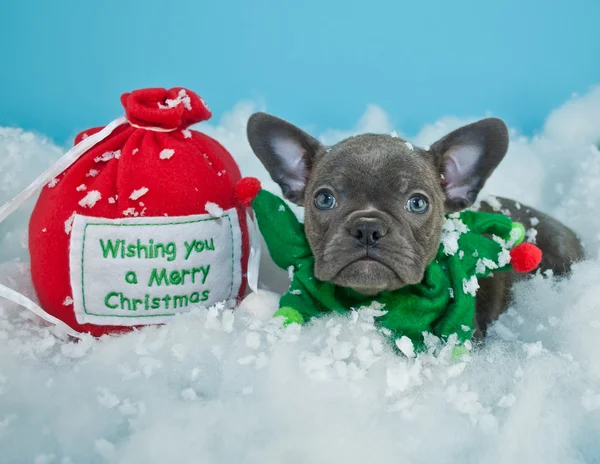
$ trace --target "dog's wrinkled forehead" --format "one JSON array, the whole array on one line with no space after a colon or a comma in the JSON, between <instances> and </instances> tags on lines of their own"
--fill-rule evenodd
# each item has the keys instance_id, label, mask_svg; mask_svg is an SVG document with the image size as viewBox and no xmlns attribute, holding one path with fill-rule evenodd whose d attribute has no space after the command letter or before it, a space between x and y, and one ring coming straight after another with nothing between
<instances>
[{"instance_id":1,"label":"dog's wrinkled forehead","mask_svg":"<svg viewBox=\"0 0 600 464\"><path fill-rule=\"evenodd\" d=\"M311 188L316 189L326 185L348 195L350 189L353 194L363 194L371 198L379 193L402 192L412 189L424 189L437 179L433 159L426 151L399 138L387 135L365 134L346 139L328 149L318 162L318 169L314 169L314 177L311 181Z\"/></svg>"}]
</instances>

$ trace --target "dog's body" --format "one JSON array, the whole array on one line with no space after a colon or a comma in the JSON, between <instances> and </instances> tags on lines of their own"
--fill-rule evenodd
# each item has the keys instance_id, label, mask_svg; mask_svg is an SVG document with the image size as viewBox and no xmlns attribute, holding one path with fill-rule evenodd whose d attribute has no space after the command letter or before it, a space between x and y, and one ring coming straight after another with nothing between
<instances>
[{"instance_id":1,"label":"dog's body","mask_svg":"<svg viewBox=\"0 0 600 464\"><path fill-rule=\"evenodd\" d=\"M427 266L433 259L438 249L445 215L472 206L484 183L505 155L508 145L508 133L503 122L492 117L453 131L428 148L418 148L399 138L386 135L367 134L349 138L327 148L298 128L282 120L263 113L258 113L249 118L248 137L252 147L288 200L305 207L305 231L315 258L315 277L369 295L395 290L421 281ZM528 226L532 217L539 219L537 241L544 254L542 270L552 269L557 276L569 272L571 263L583 257L581 245L573 232L557 221L539 212L511 201L500 199L503 211L508 211L512 219ZM482 280L477 299L476 336L484 336L489 323L496 319L508 305L510 286L517 278L515 273L499 273L492 278ZM481 210L493 209L482 201Z\"/></svg>"}]
</instances>

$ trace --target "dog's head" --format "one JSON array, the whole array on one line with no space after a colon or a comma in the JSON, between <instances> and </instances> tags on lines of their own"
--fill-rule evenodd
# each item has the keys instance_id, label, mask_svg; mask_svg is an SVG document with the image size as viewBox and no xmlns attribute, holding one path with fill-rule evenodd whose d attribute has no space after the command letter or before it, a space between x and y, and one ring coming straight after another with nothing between
<instances>
[{"instance_id":1,"label":"dog's head","mask_svg":"<svg viewBox=\"0 0 600 464\"><path fill-rule=\"evenodd\" d=\"M399 138L388 135L365 134L346 139L327 148L308 134L288 122L264 113L255 113L248 122L248 136L251 147L277 183L287 199L305 208L305 230L315 258L315 277L369 295L395 290L421 281L427 266L434 258L438 249L445 214L462 210L473 204L484 183L505 155L508 145L508 134L505 124L497 118L484 119L451 132L427 149L418 148Z\"/></svg>"}]
</instances>

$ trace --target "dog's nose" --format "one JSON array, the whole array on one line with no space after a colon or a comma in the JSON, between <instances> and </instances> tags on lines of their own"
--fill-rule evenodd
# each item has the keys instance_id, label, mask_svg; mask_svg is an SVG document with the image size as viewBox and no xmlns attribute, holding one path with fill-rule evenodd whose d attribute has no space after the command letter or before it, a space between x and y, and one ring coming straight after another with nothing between
<instances>
[{"instance_id":1,"label":"dog's nose","mask_svg":"<svg viewBox=\"0 0 600 464\"><path fill-rule=\"evenodd\" d=\"M378 244L381 238L387 234L387 231L381 223L381 222L376 219L369 219L365 218L358 221L355 224L350 230L350 234L358 240L358 242L364 246L374 246Z\"/></svg>"}]
</instances>

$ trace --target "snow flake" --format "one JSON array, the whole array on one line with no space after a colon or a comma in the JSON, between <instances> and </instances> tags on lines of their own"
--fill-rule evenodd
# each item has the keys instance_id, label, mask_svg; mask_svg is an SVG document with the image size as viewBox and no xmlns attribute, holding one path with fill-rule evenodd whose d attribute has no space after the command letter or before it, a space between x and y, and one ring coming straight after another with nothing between
<instances>
[{"instance_id":1,"label":"snow flake","mask_svg":"<svg viewBox=\"0 0 600 464\"><path fill-rule=\"evenodd\" d=\"M479 287L478 281L476 277L477 276L473 276L469 279L463 278L462 285L464 294L470 294L473 296L475 296Z\"/></svg>"},{"instance_id":2,"label":"snow flake","mask_svg":"<svg viewBox=\"0 0 600 464\"><path fill-rule=\"evenodd\" d=\"M90 169L90 170L86 175L86 177L95 177L101 172L95 169Z\"/></svg>"},{"instance_id":3,"label":"snow flake","mask_svg":"<svg viewBox=\"0 0 600 464\"><path fill-rule=\"evenodd\" d=\"M64 227L65 232L67 235L70 234L76 214L74 211L71 216L66 220L64 224L65 228Z\"/></svg>"},{"instance_id":4,"label":"snow flake","mask_svg":"<svg viewBox=\"0 0 600 464\"><path fill-rule=\"evenodd\" d=\"M69 306L73 304L73 299L69 296L67 296L63 302L64 307L65 306Z\"/></svg>"},{"instance_id":5,"label":"snow flake","mask_svg":"<svg viewBox=\"0 0 600 464\"><path fill-rule=\"evenodd\" d=\"M529 359L533 357L539 356L541 354L545 351L544 349L541 341L538 341L534 343L525 343L523 344L523 348L527 355L528 360Z\"/></svg>"},{"instance_id":6,"label":"snow flake","mask_svg":"<svg viewBox=\"0 0 600 464\"><path fill-rule=\"evenodd\" d=\"M514 394L510 393L510 394L503 396L497 403L498 407L505 408L509 408L513 406L516 401L516 398Z\"/></svg>"},{"instance_id":7,"label":"snow flake","mask_svg":"<svg viewBox=\"0 0 600 464\"><path fill-rule=\"evenodd\" d=\"M210 111L210 109L206 102L205 101L202 97L198 96L199 99L201 103L205 108L208 111Z\"/></svg>"},{"instance_id":8,"label":"snow flake","mask_svg":"<svg viewBox=\"0 0 600 464\"><path fill-rule=\"evenodd\" d=\"M536 229L532 228L531 228L526 231L526 238L527 242L534 244L536 243L536 239L538 232Z\"/></svg>"},{"instance_id":9,"label":"snow flake","mask_svg":"<svg viewBox=\"0 0 600 464\"><path fill-rule=\"evenodd\" d=\"M414 358L415 354L413 342L407 336L403 336L399 339L397 339L395 343L402 353L409 358Z\"/></svg>"},{"instance_id":10,"label":"snow flake","mask_svg":"<svg viewBox=\"0 0 600 464\"><path fill-rule=\"evenodd\" d=\"M285 212L285 207L284 205L280 205L278 209L278 211L283 212Z\"/></svg>"},{"instance_id":11,"label":"snow flake","mask_svg":"<svg viewBox=\"0 0 600 464\"><path fill-rule=\"evenodd\" d=\"M207 202L205 205L205 209L209 215L215 218L219 218L222 217L224 212L222 208L215 203L211 202Z\"/></svg>"},{"instance_id":12,"label":"snow flake","mask_svg":"<svg viewBox=\"0 0 600 464\"><path fill-rule=\"evenodd\" d=\"M116 201L114 197L109 197L108 199L108 203L110 204L114 204Z\"/></svg>"},{"instance_id":13,"label":"snow flake","mask_svg":"<svg viewBox=\"0 0 600 464\"><path fill-rule=\"evenodd\" d=\"M476 273L479 274L485 274L487 269L493 270L498 268L498 266L493 260L486 258L481 259L481 258L477 260L476 267Z\"/></svg>"},{"instance_id":14,"label":"snow flake","mask_svg":"<svg viewBox=\"0 0 600 464\"><path fill-rule=\"evenodd\" d=\"M600 395L594 393L591 389L587 389L583 395L581 399L581 403L584 408L588 411L592 411L600 409Z\"/></svg>"},{"instance_id":15,"label":"snow flake","mask_svg":"<svg viewBox=\"0 0 600 464\"><path fill-rule=\"evenodd\" d=\"M256 356L254 355L249 355L238 359L238 363L241 365L247 365L255 361L256 360Z\"/></svg>"},{"instance_id":16,"label":"snow flake","mask_svg":"<svg viewBox=\"0 0 600 464\"><path fill-rule=\"evenodd\" d=\"M549 316L548 318L548 322L550 326L555 327L559 324L560 320L557 317L553 316Z\"/></svg>"},{"instance_id":17,"label":"snow flake","mask_svg":"<svg viewBox=\"0 0 600 464\"><path fill-rule=\"evenodd\" d=\"M300 295L302 293L301 290L297 289L293 289L295 290L290 290L289 293L293 295Z\"/></svg>"},{"instance_id":18,"label":"snow flake","mask_svg":"<svg viewBox=\"0 0 600 464\"><path fill-rule=\"evenodd\" d=\"M99 404L109 409L113 409L120 404L119 398L108 390L103 388L98 390L103 394L97 398Z\"/></svg>"},{"instance_id":19,"label":"snow flake","mask_svg":"<svg viewBox=\"0 0 600 464\"><path fill-rule=\"evenodd\" d=\"M495 211L499 211L503 208L501 203L495 196L489 195L483 200Z\"/></svg>"},{"instance_id":20,"label":"snow flake","mask_svg":"<svg viewBox=\"0 0 600 464\"><path fill-rule=\"evenodd\" d=\"M463 324L462 326L461 324L461 330L465 332L471 331L471 328L468 326Z\"/></svg>"},{"instance_id":21,"label":"snow flake","mask_svg":"<svg viewBox=\"0 0 600 464\"><path fill-rule=\"evenodd\" d=\"M405 141L407 142L404 142L406 147L411 151L415 150L414 149L414 147L411 142Z\"/></svg>"},{"instance_id":22,"label":"snow flake","mask_svg":"<svg viewBox=\"0 0 600 464\"><path fill-rule=\"evenodd\" d=\"M261 344L261 338L259 333L255 332L249 332L246 336L246 346L250 348L255 350L259 348Z\"/></svg>"},{"instance_id":23,"label":"snow flake","mask_svg":"<svg viewBox=\"0 0 600 464\"><path fill-rule=\"evenodd\" d=\"M448 290L450 298L454 298L454 289L451 287L449 287Z\"/></svg>"},{"instance_id":24,"label":"snow flake","mask_svg":"<svg viewBox=\"0 0 600 464\"><path fill-rule=\"evenodd\" d=\"M178 96L174 99L166 99L164 104L158 102L159 109L167 109L174 108L182 104L183 104L186 109L192 111L191 101L190 97L186 93L185 89L181 89L178 94Z\"/></svg>"},{"instance_id":25,"label":"snow flake","mask_svg":"<svg viewBox=\"0 0 600 464\"><path fill-rule=\"evenodd\" d=\"M503 249L498 255L498 265L499 267L503 267L508 264L510 263L511 258L509 250L505 249Z\"/></svg>"},{"instance_id":26,"label":"snow flake","mask_svg":"<svg viewBox=\"0 0 600 464\"><path fill-rule=\"evenodd\" d=\"M87 188L88 187L84 184L79 185L76 189L76 191L81 192L81 191L85 191Z\"/></svg>"},{"instance_id":27,"label":"snow flake","mask_svg":"<svg viewBox=\"0 0 600 464\"><path fill-rule=\"evenodd\" d=\"M197 399L198 398L196 392L191 388L187 388L181 391L181 398L187 401L193 401Z\"/></svg>"},{"instance_id":28,"label":"snow flake","mask_svg":"<svg viewBox=\"0 0 600 464\"><path fill-rule=\"evenodd\" d=\"M185 129L183 130L182 131L183 137L186 139L188 139L192 137L192 134L190 130L189 129Z\"/></svg>"},{"instance_id":29,"label":"snow flake","mask_svg":"<svg viewBox=\"0 0 600 464\"><path fill-rule=\"evenodd\" d=\"M47 185L48 188L52 188L56 186L58 184L59 180L58 178L53 178Z\"/></svg>"},{"instance_id":30,"label":"snow flake","mask_svg":"<svg viewBox=\"0 0 600 464\"><path fill-rule=\"evenodd\" d=\"M95 190L91 190L82 200L79 201L79 205L83 207L91 208L95 206L96 202L101 199L101 195L99 191Z\"/></svg>"},{"instance_id":31,"label":"snow flake","mask_svg":"<svg viewBox=\"0 0 600 464\"><path fill-rule=\"evenodd\" d=\"M146 187L142 187L142 188L135 190L132 192L129 198L134 201L137 200L147 193L150 190Z\"/></svg>"},{"instance_id":32,"label":"snow flake","mask_svg":"<svg viewBox=\"0 0 600 464\"><path fill-rule=\"evenodd\" d=\"M159 155L160 159L169 159L174 155L175 151L174 149L163 149L160 153Z\"/></svg>"},{"instance_id":33,"label":"snow flake","mask_svg":"<svg viewBox=\"0 0 600 464\"><path fill-rule=\"evenodd\" d=\"M540 221L539 220L537 217L531 217L530 220L530 224L534 227L538 225Z\"/></svg>"},{"instance_id":34,"label":"snow flake","mask_svg":"<svg viewBox=\"0 0 600 464\"><path fill-rule=\"evenodd\" d=\"M139 216L139 213L136 212L134 207L131 207L123 211L123 215L126 216L135 216L135 217Z\"/></svg>"},{"instance_id":35,"label":"snow flake","mask_svg":"<svg viewBox=\"0 0 600 464\"><path fill-rule=\"evenodd\" d=\"M397 131L394 130L390 135L392 138L399 138L398 133L397 135Z\"/></svg>"},{"instance_id":36,"label":"snow flake","mask_svg":"<svg viewBox=\"0 0 600 464\"><path fill-rule=\"evenodd\" d=\"M140 149L136 148L132 150L132 155L134 155L140 151L138 150Z\"/></svg>"},{"instance_id":37,"label":"snow flake","mask_svg":"<svg viewBox=\"0 0 600 464\"><path fill-rule=\"evenodd\" d=\"M292 265L287 268L288 273L288 276L290 281L292 281L294 277L294 271L295 269L293 265Z\"/></svg>"},{"instance_id":38,"label":"snow flake","mask_svg":"<svg viewBox=\"0 0 600 464\"><path fill-rule=\"evenodd\" d=\"M119 159L121 154L120 150L115 150L117 151L109 151L93 159L96 163L103 162L107 162L113 159Z\"/></svg>"},{"instance_id":39,"label":"snow flake","mask_svg":"<svg viewBox=\"0 0 600 464\"><path fill-rule=\"evenodd\" d=\"M447 255L454 255L458 250L458 240L461 234L468 232L468 227L458 218L449 217L449 218L445 220L443 227L441 241L444 247L444 253Z\"/></svg>"},{"instance_id":40,"label":"snow flake","mask_svg":"<svg viewBox=\"0 0 600 464\"><path fill-rule=\"evenodd\" d=\"M43 233L47 232L47 228L43 228L42 231Z\"/></svg>"}]
</instances>

